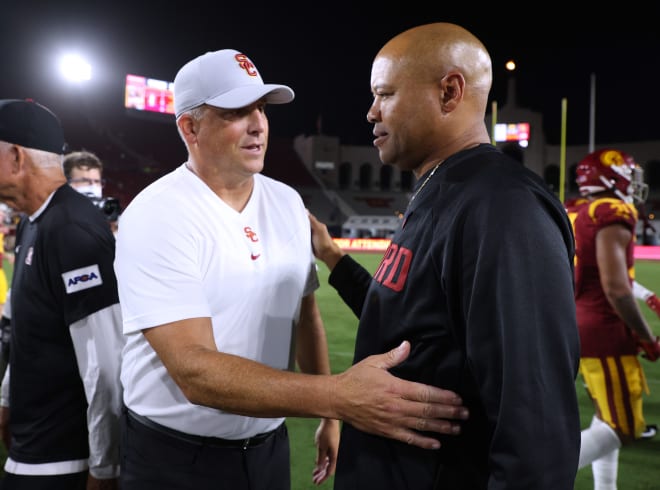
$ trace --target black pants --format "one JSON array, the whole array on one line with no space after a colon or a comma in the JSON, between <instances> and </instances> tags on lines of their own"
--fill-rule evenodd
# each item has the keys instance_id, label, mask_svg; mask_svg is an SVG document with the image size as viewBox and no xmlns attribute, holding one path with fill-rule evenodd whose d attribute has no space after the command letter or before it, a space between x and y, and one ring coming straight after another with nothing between
<instances>
[{"instance_id":1,"label":"black pants","mask_svg":"<svg viewBox=\"0 0 660 490\"><path fill-rule=\"evenodd\" d=\"M143 424L125 412L122 419L120 490L290 490L290 457L288 433L285 423L265 440L245 448L238 445L234 447L216 444L212 441L197 442L185 440Z\"/></svg>"},{"instance_id":2,"label":"black pants","mask_svg":"<svg viewBox=\"0 0 660 490\"><path fill-rule=\"evenodd\" d=\"M0 486L0 490L85 490L89 472L85 471L80 473L59 475L18 475L5 473Z\"/></svg>"}]
</instances>

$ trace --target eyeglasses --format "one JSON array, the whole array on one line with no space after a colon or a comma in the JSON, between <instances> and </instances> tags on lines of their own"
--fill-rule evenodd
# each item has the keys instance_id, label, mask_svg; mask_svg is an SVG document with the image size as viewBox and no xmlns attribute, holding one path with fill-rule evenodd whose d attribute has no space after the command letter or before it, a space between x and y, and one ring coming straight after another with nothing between
<instances>
[{"instance_id":1,"label":"eyeglasses","mask_svg":"<svg viewBox=\"0 0 660 490\"><path fill-rule=\"evenodd\" d=\"M106 183L106 179L96 179L86 178L82 177L84 178L78 178L69 180L69 183L74 184L95 185L99 185L102 187L104 187Z\"/></svg>"}]
</instances>

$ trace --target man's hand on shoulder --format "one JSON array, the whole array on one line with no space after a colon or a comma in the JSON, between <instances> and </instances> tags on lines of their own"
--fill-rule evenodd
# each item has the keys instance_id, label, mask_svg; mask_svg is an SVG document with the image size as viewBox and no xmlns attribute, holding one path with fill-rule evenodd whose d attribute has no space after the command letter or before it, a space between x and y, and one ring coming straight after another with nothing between
<instances>
[{"instance_id":1,"label":"man's hand on shoulder","mask_svg":"<svg viewBox=\"0 0 660 490\"><path fill-rule=\"evenodd\" d=\"M311 227L313 252L318 259L325 263L328 268L332 271L334 267L345 254L337 244L333 240L326 225L318 220L312 213L308 213Z\"/></svg>"}]
</instances>

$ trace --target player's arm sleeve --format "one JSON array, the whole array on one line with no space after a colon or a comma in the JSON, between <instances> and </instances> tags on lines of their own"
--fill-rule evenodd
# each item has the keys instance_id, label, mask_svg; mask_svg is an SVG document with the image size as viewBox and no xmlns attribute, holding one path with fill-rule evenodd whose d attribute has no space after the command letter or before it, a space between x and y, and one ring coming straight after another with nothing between
<instances>
[{"instance_id":1,"label":"player's arm sleeve","mask_svg":"<svg viewBox=\"0 0 660 490\"><path fill-rule=\"evenodd\" d=\"M98 479L107 479L119 477L119 424L122 407L122 396L120 378L120 360L124 341L120 305L117 303L92 314L70 325L70 332L73 342L80 374L84 387L88 403L87 416L90 449L89 464L91 475Z\"/></svg>"},{"instance_id":2,"label":"player's arm sleeve","mask_svg":"<svg viewBox=\"0 0 660 490\"><path fill-rule=\"evenodd\" d=\"M653 291L649 290L638 282L634 280L632 285L633 293L636 299L647 301L645 300L650 297L654 295Z\"/></svg>"},{"instance_id":3,"label":"player's arm sleeve","mask_svg":"<svg viewBox=\"0 0 660 490\"><path fill-rule=\"evenodd\" d=\"M342 299L345 303L354 313L359 318L361 313L372 276L369 272L349 255L344 255L339 261L331 272L328 280L330 285L335 288Z\"/></svg>"},{"instance_id":4,"label":"player's arm sleeve","mask_svg":"<svg viewBox=\"0 0 660 490\"><path fill-rule=\"evenodd\" d=\"M654 292L646 288L640 284L636 281L633 281L633 293L636 299L643 300L650 309L655 312L658 317L660 317L660 300Z\"/></svg>"}]
</instances>

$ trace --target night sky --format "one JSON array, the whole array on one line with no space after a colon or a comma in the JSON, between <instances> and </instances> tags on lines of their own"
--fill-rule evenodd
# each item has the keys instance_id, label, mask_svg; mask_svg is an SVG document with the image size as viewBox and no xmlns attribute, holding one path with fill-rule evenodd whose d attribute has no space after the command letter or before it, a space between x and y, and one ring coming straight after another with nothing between
<instances>
[{"instance_id":1,"label":"night sky","mask_svg":"<svg viewBox=\"0 0 660 490\"><path fill-rule=\"evenodd\" d=\"M508 76L503 64L509 57L516 61L517 104L543 113L548 144L559 143L562 97L568 100L568 144L588 143L590 76L596 75L596 143L660 140L660 32L658 7L640 7L625 1L614 12L603 8L583 20L572 10L547 1L548 7L530 1L521 8L509 1L485 10L475 3L421 2L357 2L142 2L4 1L0 12L0 98L32 98L50 107L62 118L66 131L80 123L80 110L88 110L98 124L123 125L123 83L127 72L172 81L180 65L207 51L231 47L244 52L253 60L266 82L289 84L296 92L295 102L282 106L270 106L271 135L287 137L317 132L319 116L323 133L340 137L343 144L371 145L371 126L365 121L371 98L369 83L371 62L378 49L395 34L419 24L444 20L461 24L479 37L489 50L494 62L494 82L490 99L505 105ZM88 57L93 65L93 80L78 88L64 81L56 70L56 55L73 49Z\"/></svg>"}]
</instances>

